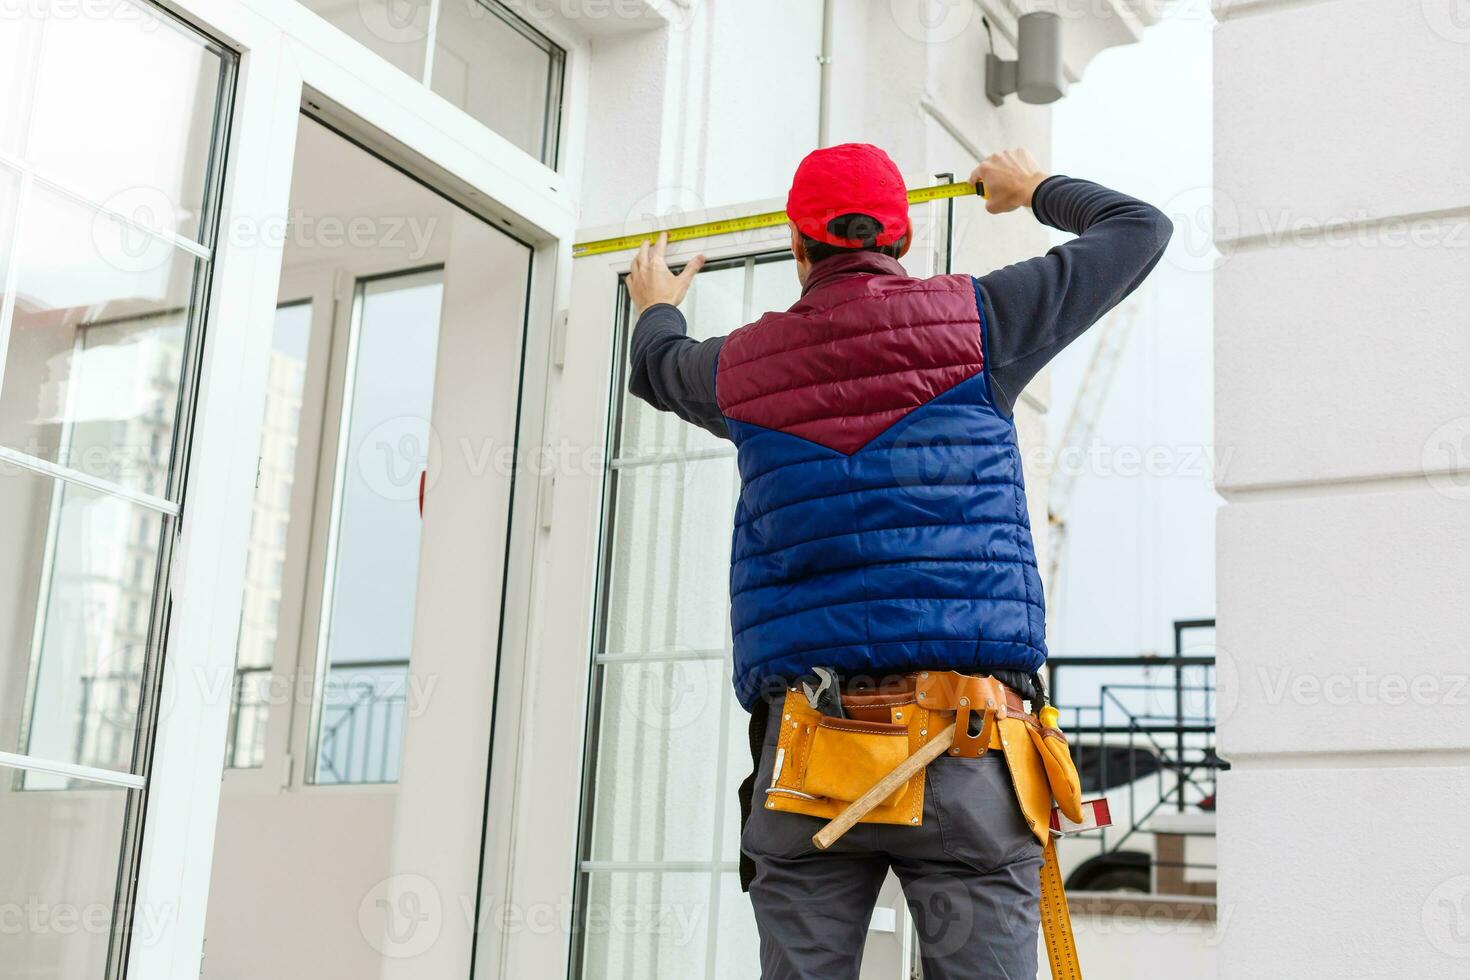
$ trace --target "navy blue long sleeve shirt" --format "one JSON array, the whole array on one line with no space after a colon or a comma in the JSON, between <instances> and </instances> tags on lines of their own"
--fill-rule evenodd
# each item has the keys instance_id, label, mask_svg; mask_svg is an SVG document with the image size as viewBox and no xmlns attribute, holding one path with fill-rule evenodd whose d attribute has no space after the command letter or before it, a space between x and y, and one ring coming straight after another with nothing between
<instances>
[{"instance_id":1,"label":"navy blue long sleeve shirt","mask_svg":"<svg viewBox=\"0 0 1470 980\"><path fill-rule=\"evenodd\" d=\"M1172 232L1172 224L1162 212L1146 203L1085 180L1054 176L1044 181L1033 194L1032 210L1038 221L1079 236L1041 255L975 278L985 313L986 351L994 395L1002 411L1010 415L1025 386L1063 349L1135 289L1160 260ZM722 437L729 437L715 395L715 365L725 337L696 341L688 337L683 313L670 304L656 304L641 313L632 337L629 389L632 394Z\"/></svg>"}]
</instances>

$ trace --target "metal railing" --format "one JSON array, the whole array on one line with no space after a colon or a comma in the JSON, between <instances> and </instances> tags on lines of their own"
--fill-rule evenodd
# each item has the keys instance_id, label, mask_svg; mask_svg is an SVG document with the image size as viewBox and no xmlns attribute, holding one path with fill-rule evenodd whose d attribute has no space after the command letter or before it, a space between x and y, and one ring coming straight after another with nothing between
<instances>
[{"instance_id":1,"label":"metal railing","mask_svg":"<svg viewBox=\"0 0 1470 980\"><path fill-rule=\"evenodd\" d=\"M392 783L398 779L409 660L339 662L331 665L324 685L315 782L321 784ZM241 667L236 669L226 764L237 769L258 766L264 761L266 732L271 704L269 684L272 673L269 667Z\"/></svg>"},{"instance_id":2,"label":"metal railing","mask_svg":"<svg viewBox=\"0 0 1470 980\"><path fill-rule=\"evenodd\" d=\"M1117 853L1148 832L1148 821L1163 813L1213 812L1219 772L1230 768L1215 752L1216 698L1213 655L1186 655L1184 642L1187 632L1214 628L1214 620L1181 620L1174 623L1175 648L1172 655L1098 656L1062 656L1049 658L1046 670L1050 700L1061 711L1061 724L1069 739L1085 797L1108 796L1112 807L1113 826L1095 835L1101 854Z\"/></svg>"},{"instance_id":3,"label":"metal railing","mask_svg":"<svg viewBox=\"0 0 1470 980\"><path fill-rule=\"evenodd\" d=\"M343 662L331 664L324 688L315 782L319 784L390 783L398 779L409 660Z\"/></svg>"},{"instance_id":4,"label":"metal railing","mask_svg":"<svg viewBox=\"0 0 1470 980\"><path fill-rule=\"evenodd\" d=\"M267 727L270 706L269 685L272 674L271 667L236 667L231 706L231 716L227 739L226 764L228 768L251 768L261 766L265 757Z\"/></svg>"}]
</instances>

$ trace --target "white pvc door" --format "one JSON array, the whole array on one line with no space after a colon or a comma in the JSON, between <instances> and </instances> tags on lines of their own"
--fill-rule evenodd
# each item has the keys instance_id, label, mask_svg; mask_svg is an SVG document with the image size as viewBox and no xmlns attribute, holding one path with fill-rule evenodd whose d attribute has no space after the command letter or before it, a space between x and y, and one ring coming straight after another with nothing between
<instances>
[{"instance_id":1,"label":"white pvc door","mask_svg":"<svg viewBox=\"0 0 1470 980\"><path fill-rule=\"evenodd\" d=\"M570 956L573 977L750 977L758 973L756 932L748 898L739 891L737 786L750 768L746 715L732 696L727 588L730 528L739 487L732 445L626 395L626 362L632 315L621 283L632 253L614 253L575 260L559 415L561 437L576 445L604 444L606 456L597 472L557 475L554 520L547 522L551 560L568 562L558 580L572 594L546 597L548 670L590 676L588 727L585 741L538 730L546 764L581 752L583 772L540 778L537 813L549 838L579 830L573 855L558 847L522 861L521 896L566 896L555 862L575 858L570 949L556 950L556 940L518 939L508 944L506 965L533 954ZM673 244L667 258L676 267L701 251L710 258L682 306L695 338L726 334L769 310L788 308L801 294L785 226L736 236ZM908 923L896 882L888 882L869 935L864 977L892 979L908 976ZM943 270L945 244L943 204L914 209L916 242L903 264L916 276ZM679 224L771 210L769 201L680 216ZM636 232L638 228L585 229L580 240ZM594 591L590 605L577 588L583 581ZM549 877L532 882L532 866Z\"/></svg>"}]
</instances>

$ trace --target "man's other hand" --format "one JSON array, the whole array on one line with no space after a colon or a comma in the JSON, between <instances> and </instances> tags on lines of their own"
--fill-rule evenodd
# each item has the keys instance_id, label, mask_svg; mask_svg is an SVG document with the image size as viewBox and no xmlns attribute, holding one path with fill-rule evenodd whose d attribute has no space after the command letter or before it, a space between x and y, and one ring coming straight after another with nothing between
<instances>
[{"instance_id":1,"label":"man's other hand","mask_svg":"<svg viewBox=\"0 0 1470 980\"><path fill-rule=\"evenodd\" d=\"M632 262L627 281L627 288L636 314L653 305L664 303L677 306L684 298L695 276L706 262L702 254L694 257L677 277L671 272L665 260L667 233L661 233L653 244L644 241Z\"/></svg>"},{"instance_id":2,"label":"man's other hand","mask_svg":"<svg viewBox=\"0 0 1470 980\"><path fill-rule=\"evenodd\" d=\"M993 214L1007 213L1023 206L1030 207L1035 190L1047 177L1029 151L1022 147L999 152L986 157L970 175L970 182L983 181L987 195L987 211Z\"/></svg>"}]
</instances>

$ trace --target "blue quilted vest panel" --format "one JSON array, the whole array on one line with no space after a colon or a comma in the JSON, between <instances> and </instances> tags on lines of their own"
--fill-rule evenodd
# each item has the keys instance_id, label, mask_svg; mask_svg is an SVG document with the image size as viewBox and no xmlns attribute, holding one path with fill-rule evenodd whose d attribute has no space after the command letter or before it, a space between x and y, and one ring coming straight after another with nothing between
<instances>
[{"instance_id":1,"label":"blue quilted vest panel","mask_svg":"<svg viewBox=\"0 0 1470 980\"><path fill-rule=\"evenodd\" d=\"M1013 422L993 404L987 371L981 367L969 377L922 401L857 449L847 453L787 430L749 421L754 412L727 407L723 388L720 398L737 452L742 486L735 519L730 583L736 693L745 707L817 665L876 678L926 668L980 672L991 669L1039 670L1045 659L1043 595L1026 507L1021 461ZM898 283L866 312L852 287L876 288L848 280L847 288L812 291L789 313L771 314L744 330L777 331L766 336L799 336L819 320L824 345L849 333L865 346L860 356L825 357L821 368L873 379L873 357L889 360L905 391L912 356L883 341L882 323L897 323L922 346L929 326L953 331L955 314L935 318L931 301ZM789 364L793 357L825 356L810 343L764 353L759 344L727 345L721 357L748 350L741 366L757 372L768 357L777 376L809 377L809 366ZM891 399L895 384L845 386L835 379L852 416L874 415L866 401ZM967 316L979 340L982 313L971 289ZM828 311L844 305L848 322L868 325L850 329ZM716 379L726 386L723 363Z\"/></svg>"}]
</instances>

